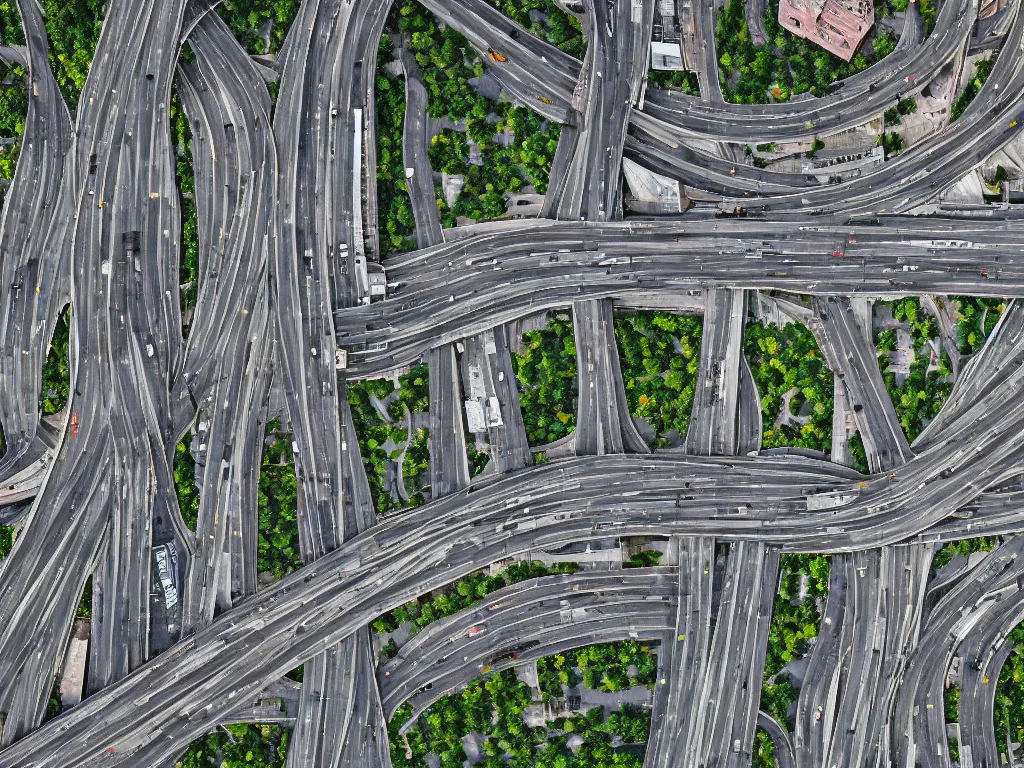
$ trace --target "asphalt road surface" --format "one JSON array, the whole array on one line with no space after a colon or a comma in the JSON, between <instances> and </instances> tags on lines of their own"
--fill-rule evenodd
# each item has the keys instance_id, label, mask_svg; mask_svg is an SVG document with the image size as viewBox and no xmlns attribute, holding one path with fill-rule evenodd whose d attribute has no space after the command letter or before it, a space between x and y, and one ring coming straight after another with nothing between
<instances>
[{"instance_id":1,"label":"asphalt road surface","mask_svg":"<svg viewBox=\"0 0 1024 768\"><path fill-rule=\"evenodd\" d=\"M206 0L111 0L74 120L51 73L44 21L36 2L19 1L26 45L0 54L27 67L28 114L0 220L0 420L7 449L0 461L0 519L19 533L0 569L0 765L25 767L169 765L196 738L222 724L258 718L292 727L289 766L389 766L387 719L406 701L418 712L478 676L575 647L630 637L656 644L659 662L645 766L749 766L758 727L773 741L779 766L950 765L943 688L958 679L958 748L977 765L998 765L993 691L1024 608L1020 551L1024 526L1024 304L1010 300L981 351L955 359L953 389L940 412L911 444L904 435L875 357L871 301L924 294L937 307L956 295L1024 299L1024 244L1020 206L940 197L974 170L1013 155L1024 123L1024 17L1015 1L979 28L998 55L987 80L963 115L865 171L836 181L744 163L742 145L830 138L965 73L979 8L965 0L942 3L929 36L911 3L896 51L816 98L764 105L726 104L721 94L713 2L693 8L700 98L646 85L653 0L588 0L578 5L588 53L580 62L510 21L489 0L425 0L439 20L465 35L506 96L563 125L540 217L441 228L429 158L428 78L407 50L398 53L407 80L402 152L418 249L379 260L374 81L378 47L392 3L373 0L303 0L272 72L249 57ZM843 431L833 455L761 452L762 400L743 350L743 327L760 301L791 311L813 331L836 381L837 424L850 412L864 442L870 473L863 476L837 460L850 454ZM384 519L377 518L348 400L349 382L397 374L424 359L429 368L430 502ZM615 311L679 306L705 316L690 425L678 448L652 450L629 410L614 327ZM637 536L668 540L664 567L584 571L515 584L409 638L387 662L368 626L378 615L494 564L573 544ZM572 311L579 397L574 431L563 457L536 464L528 442L512 355L519 322L551 310ZM796 709L782 723L759 708L782 556L833 552L817 637L804 658ZM292 437L301 569L270 585L258 580L259 478L267 421L277 416ZM181 209L169 119L173 87L191 128L199 250L194 306L180 310ZM41 724L86 579L92 578L93 606L86 700ZM698 204L672 217L627 217L622 156L682 185ZM71 397L62 414L41 418L39 373L61 312L71 304ZM174 450L187 432L197 469L198 525L187 527L175 493ZM1002 537L993 551L931 570L940 544L981 535ZM469 476L468 441L490 448L487 472ZM957 335L949 310L938 322L944 344ZM486 417L468 436L467 400ZM173 546L172 574L157 565ZM303 664L301 685L282 679Z\"/></svg>"}]
</instances>

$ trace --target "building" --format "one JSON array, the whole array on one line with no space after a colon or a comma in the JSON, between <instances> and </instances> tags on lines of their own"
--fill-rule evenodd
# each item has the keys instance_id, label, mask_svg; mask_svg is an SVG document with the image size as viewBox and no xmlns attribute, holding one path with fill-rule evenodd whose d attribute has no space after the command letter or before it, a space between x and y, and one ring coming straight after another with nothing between
<instances>
[{"instance_id":1,"label":"building","mask_svg":"<svg viewBox=\"0 0 1024 768\"><path fill-rule=\"evenodd\" d=\"M663 71L677 71L685 69L683 62L681 48L678 42L669 43L663 42L651 41L651 69Z\"/></svg>"},{"instance_id":2,"label":"building","mask_svg":"<svg viewBox=\"0 0 1024 768\"><path fill-rule=\"evenodd\" d=\"M780 0L779 23L786 29L796 35L811 41L840 58L849 62L874 23L874 12L872 0Z\"/></svg>"},{"instance_id":3,"label":"building","mask_svg":"<svg viewBox=\"0 0 1024 768\"><path fill-rule=\"evenodd\" d=\"M694 70L697 64L694 49L694 33L691 0L660 0L656 0L650 50L650 65L653 70L671 71Z\"/></svg>"}]
</instances>

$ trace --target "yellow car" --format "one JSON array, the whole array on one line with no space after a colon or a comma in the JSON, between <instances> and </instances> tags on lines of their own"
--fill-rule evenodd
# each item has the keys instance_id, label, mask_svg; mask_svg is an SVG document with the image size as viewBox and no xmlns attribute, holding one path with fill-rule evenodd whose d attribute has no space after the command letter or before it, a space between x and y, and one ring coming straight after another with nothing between
<instances>
[{"instance_id":1,"label":"yellow car","mask_svg":"<svg viewBox=\"0 0 1024 768\"><path fill-rule=\"evenodd\" d=\"M1016 127L1017 126L1017 122L1016 120L1009 122L1009 127L1012 128Z\"/></svg>"}]
</instances>

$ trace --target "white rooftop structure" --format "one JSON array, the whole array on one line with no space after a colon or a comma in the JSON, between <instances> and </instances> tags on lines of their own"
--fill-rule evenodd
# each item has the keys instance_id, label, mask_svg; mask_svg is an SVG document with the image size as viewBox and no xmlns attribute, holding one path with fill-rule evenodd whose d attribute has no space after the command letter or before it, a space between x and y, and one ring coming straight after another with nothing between
<instances>
[{"instance_id":1,"label":"white rooftop structure","mask_svg":"<svg viewBox=\"0 0 1024 768\"><path fill-rule=\"evenodd\" d=\"M664 42L652 41L650 46L651 56L651 68L655 70L666 71L680 71L685 69L680 44L677 42Z\"/></svg>"}]
</instances>

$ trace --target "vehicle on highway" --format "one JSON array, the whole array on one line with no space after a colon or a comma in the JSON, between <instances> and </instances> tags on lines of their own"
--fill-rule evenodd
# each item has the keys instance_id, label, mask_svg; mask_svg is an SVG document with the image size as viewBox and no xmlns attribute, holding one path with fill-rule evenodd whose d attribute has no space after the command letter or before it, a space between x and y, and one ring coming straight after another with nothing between
<instances>
[{"instance_id":1,"label":"vehicle on highway","mask_svg":"<svg viewBox=\"0 0 1024 768\"><path fill-rule=\"evenodd\" d=\"M488 57L492 59L495 63L503 63L508 61L507 57L489 48L488 51Z\"/></svg>"}]
</instances>

